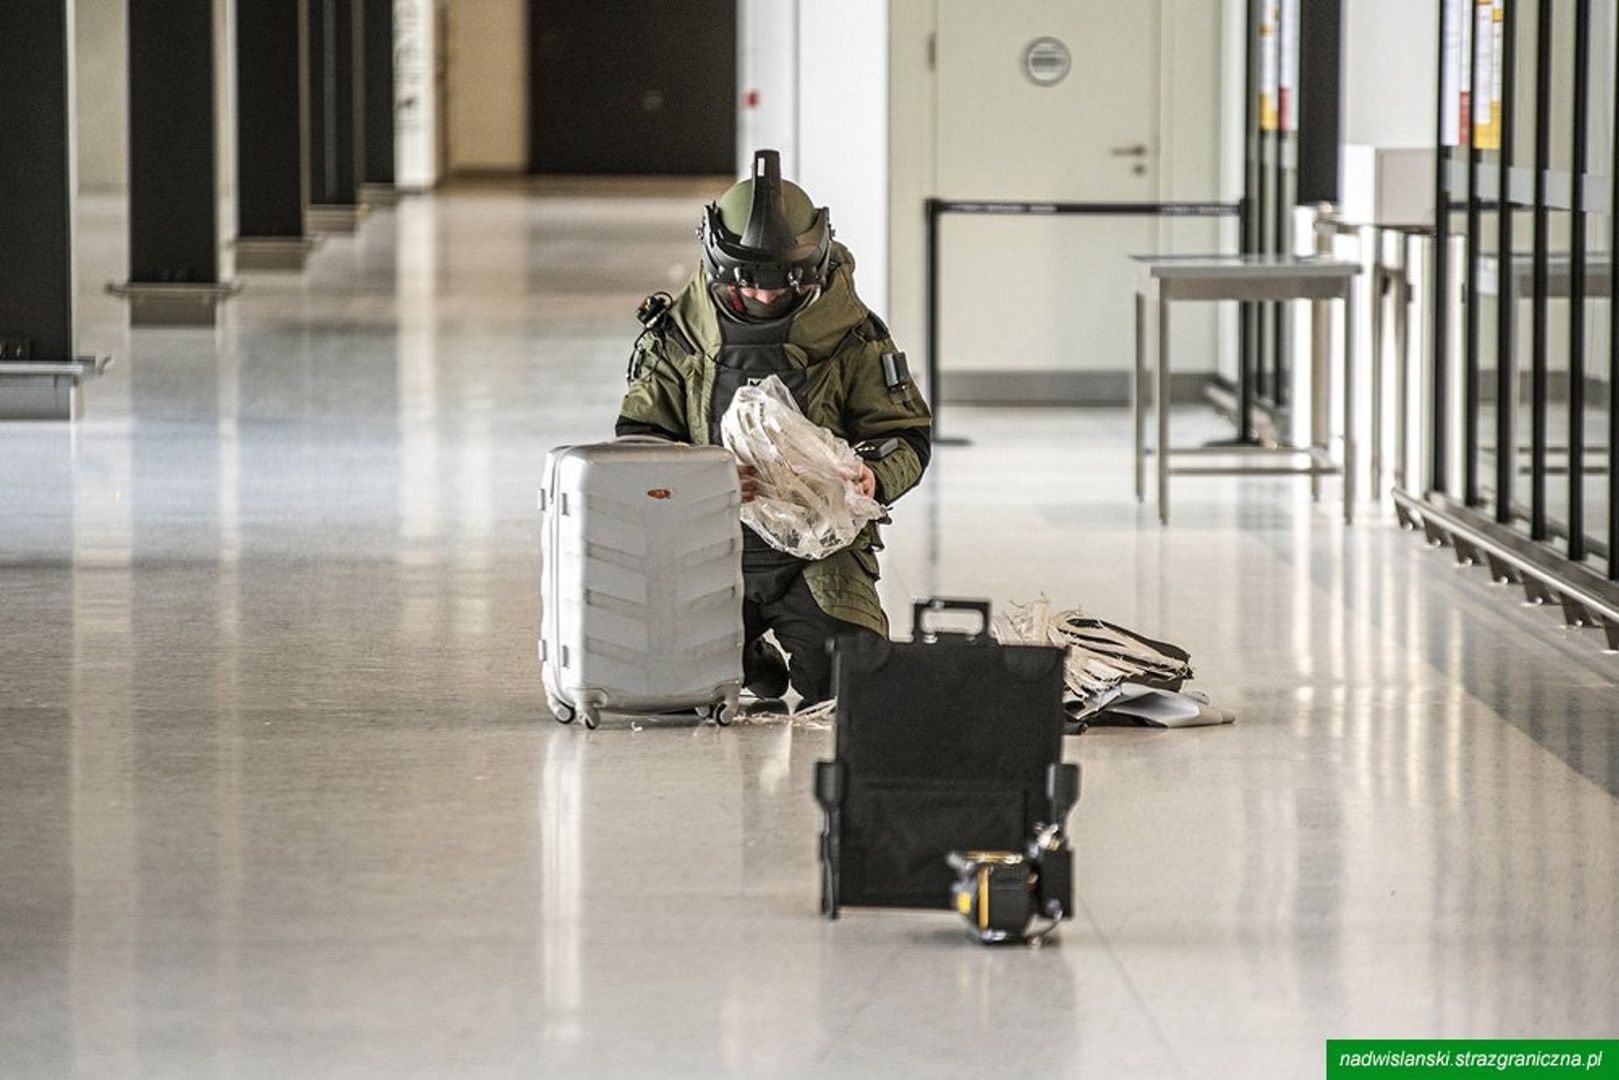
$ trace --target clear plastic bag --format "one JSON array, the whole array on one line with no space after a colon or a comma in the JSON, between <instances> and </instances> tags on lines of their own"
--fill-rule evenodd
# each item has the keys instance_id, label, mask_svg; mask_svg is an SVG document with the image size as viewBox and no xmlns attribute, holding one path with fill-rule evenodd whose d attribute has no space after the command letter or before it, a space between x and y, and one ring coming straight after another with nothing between
<instances>
[{"instance_id":1,"label":"clear plastic bag","mask_svg":"<svg viewBox=\"0 0 1619 1080\"><path fill-rule=\"evenodd\" d=\"M846 442L804 417L784 384L773 375L756 384L739 388L720 422L722 440L742 464L756 469L761 489L759 496L742 505L742 520L775 548L803 559L819 560L849 546L867 523L882 516L883 506L860 492L857 480L863 463Z\"/></svg>"}]
</instances>

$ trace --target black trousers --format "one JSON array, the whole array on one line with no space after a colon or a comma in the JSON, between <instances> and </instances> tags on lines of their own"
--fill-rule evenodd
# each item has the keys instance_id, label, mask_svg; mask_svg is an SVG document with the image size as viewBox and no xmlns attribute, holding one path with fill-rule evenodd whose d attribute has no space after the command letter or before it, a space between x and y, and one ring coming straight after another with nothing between
<instances>
[{"instance_id":1,"label":"black trousers","mask_svg":"<svg viewBox=\"0 0 1619 1080\"><path fill-rule=\"evenodd\" d=\"M774 588L759 589L750 581L743 607L745 637L749 645L768 630L773 632L787 654L791 686L802 698L801 709L832 697L832 670L829 642L835 636L846 633L865 634L870 630L834 618L821 609L799 572L778 596Z\"/></svg>"}]
</instances>

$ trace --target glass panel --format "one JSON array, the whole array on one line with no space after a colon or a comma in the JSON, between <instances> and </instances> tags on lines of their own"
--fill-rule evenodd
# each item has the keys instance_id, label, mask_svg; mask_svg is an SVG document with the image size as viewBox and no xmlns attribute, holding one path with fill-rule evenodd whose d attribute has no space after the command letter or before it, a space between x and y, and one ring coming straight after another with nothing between
<instances>
[{"instance_id":1,"label":"glass panel","mask_svg":"<svg viewBox=\"0 0 1619 1080\"><path fill-rule=\"evenodd\" d=\"M1437 376L1441 381L1430 387L1433 394L1442 395L1445 426L1443 445L1445 460L1445 491L1459 500L1464 494L1466 407L1465 375L1466 361L1466 330L1470 289L1467 240L1469 229L1467 209L1469 194L1466 181L1467 147L1456 147L1447 151L1452 168L1451 211L1447 216L1448 297L1445 361ZM1424 416L1425 427L1432 424L1431 416ZM1438 433L1429 431L1430 445ZM1432 463L1424 462L1425 473Z\"/></svg>"},{"instance_id":2,"label":"glass panel","mask_svg":"<svg viewBox=\"0 0 1619 1080\"><path fill-rule=\"evenodd\" d=\"M1554 536L1566 529L1569 513L1568 467L1570 383L1570 319L1568 262L1571 248L1572 213L1555 205L1564 200L1573 163L1572 139L1574 118L1574 3L1554 4L1551 62L1552 75L1549 108L1551 174L1548 181L1553 208L1550 213L1550 252L1552 271L1549 281L1547 328L1547 516ZM1558 540L1558 549L1566 551L1566 541Z\"/></svg>"},{"instance_id":3,"label":"glass panel","mask_svg":"<svg viewBox=\"0 0 1619 1080\"><path fill-rule=\"evenodd\" d=\"M1609 410L1609 369L1611 329L1608 283L1610 269L1611 217L1607 214L1591 214L1588 218L1588 257L1590 293L1586 303L1586 353L1584 457L1585 478L1582 485L1585 533L1592 551L1606 552L1608 512L1608 428L1611 421Z\"/></svg>"},{"instance_id":4,"label":"glass panel","mask_svg":"<svg viewBox=\"0 0 1619 1080\"><path fill-rule=\"evenodd\" d=\"M1500 301L1496 289L1486 287L1495 275L1492 269L1498 265L1500 212L1489 202L1477 216L1477 242L1481 287L1476 294L1477 322L1477 417L1478 447L1476 467L1478 490L1487 505L1495 506L1496 471L1500 450L1496 408L1498 399L1499 353L1497 346L1497 323ZM1492 151L1485 151L1480 169L1481 182L1488 176L1490 182L1483 190L1492 191L1499 155Z\"/></svg>"},{"instance_id":5,"label":"glass panel","mask_svg":"<svg viewBox=\"0 0 1619 1080\"><path fill-rule=\"evenodd\" d=\"M1280 233L1277 227L1279 214L1284 212L1280 159L1281 149L1280 137L1275 132L1266 132L1261 137L1263 167L1261 181L1263 194L1260 222L1261 252L1272 253L1281 251ZM1277 336L1275 332L1277 303L1261 304L1259 340L1261 347L1256 375L1255 393L1259 398L1274 401Z\"/></svg>"},{"instance_id":6,"label":"glass panel","mask_svg":"<svg viewBox=\"0 0 1619 1080\"><path fill-rule=\"evenodd\" d=\"M1279 408L1288 406L1294 343L1292 333L1294 312L1308 311L1307 304L1278 304L1275 319L1276 350L1271 395ZM1278 251L1290 253L1297 249L1292 208L1298 205L1297 134L1289 132L1282 136L1285 149L1284 166L1279 177L1279 197L1287 210L1278 223Z\"/></svg>"},{"instance_id":7,"label":"glass panel","mask_svg":"<svg viewBox=\"0 0 1619 1080\"><path fill-rule=\"evenodd\" d=\"M1531 505L1531 466L1530 447L1532 412L1532 304L1528 286L1528 270L1533 250L1533 216L1528 204L1528 193L1514 191L1513 252L1511 268L1501 276L1502 285L1512 295L1514 353L1516 370L1514 420L1515 459L1514 512L1519 521L1526 521ZM1515 62L1513 128L1511 149L1515 170L1527 177L1533 166L1536 138L1536 73L1538 0L1522 0L1514 6Z\"/></svg>"},{"instance_id":8,"label":"glass panel","mask_svg":"<svg viewBox=\"0 0 1619 1080\"><path fill-rule=\"evenodd\" d=\"M1614 10L1611 0L1592 4L1588 40L1590 44L1589 137L1588 172L1593 175L1589 186L1597 193L1607 193L1606 212L1589 214L1587 229L1589 283L1586 316L1585 442L1584 519L1586 536L1593 552L1606 553L1608 539L1609 479L1608 433L1612 421L1609 396L1612 329L1609 283L1612 264L1612 227L1610 178L1612 174L1615 77L1614 64Z\"/></svg>"},{"instance_id":9,"label":"glass panel","mask_svg":"<svg viewBox=\"0 0 1619 1080\"><path fill-rule=\"evenodd\" d=\"M1566 526L1570 502L1567 488L1569 420L1569 334L1570 318L1567 263L1570 249L1570 213L1553 209L1549 223L1551 269L1547 306L1546 379L1546 513L1554 535Z\"/></svg>"}]
</instances>

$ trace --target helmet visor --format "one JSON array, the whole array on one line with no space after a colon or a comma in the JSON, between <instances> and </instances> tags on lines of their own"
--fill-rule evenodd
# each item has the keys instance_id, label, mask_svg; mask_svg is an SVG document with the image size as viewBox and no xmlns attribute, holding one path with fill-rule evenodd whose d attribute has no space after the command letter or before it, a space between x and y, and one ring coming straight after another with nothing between
<instances>
[{"instance_id":1,"label":"helmet visor","mask_svg":"<svg viewBox=\"0 0 1619 1080\"><path fill-rule=\"evenodd\" d=\"M818 209L810 229L793 237L788 247L774 249L748 246L740 236L724 227L717 204L710 204L705 209L703 233L705 261L713 280L726 284L767 289L796 289L802 285L823 285L830 253L831 232L825 208Z\"/></svg>"}]
</instances>

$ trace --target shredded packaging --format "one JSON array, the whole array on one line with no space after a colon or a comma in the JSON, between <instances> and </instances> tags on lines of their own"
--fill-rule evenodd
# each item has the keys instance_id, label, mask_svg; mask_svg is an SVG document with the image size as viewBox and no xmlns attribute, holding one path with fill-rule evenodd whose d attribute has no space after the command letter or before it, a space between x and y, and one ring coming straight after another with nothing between
<instances>
[{"instance_id":1,"label":"shredded packaging","mask_svg":"<svg viewBox=\"0 0 1619 1080\"><path fill-rule=\"evenodd\" d=\"M788 725L808 730L829 730L833 725L836 708L836 699L831 699L793 713L787 712L784 704L778 710L750 709L744 708L734 720L732 725L753 726Z\"/></svg>"},{"instance_id":2,"label":"shredded packaging","mask_svg":"<svg viewBox=\"0 0 1619 1080\"><path fill-rule=\"evenodd\" d=\"M1052 614L1049 601L1043 596L1030 604L1009 604L1009 611L994 618L992 631L995 638L1005 644L1052 644L1067 650L1065 682L1079 709L1071 714L1077 719L1098 711L1120 696L1125 683L1176 689L1193 674L1187 658L1166 653L1140 637L1084 615L1078 608Z\"/></svg>"},{"instance_id":3,"label":"shredded packaging","mask_svg":"<svg viewBox=\"0 0 1619 1080\"><path fill-rule=\"evenodd\" d=\"M757 470L761 494L742 506L742 520L774 547L802 559L819 560L849 546L867 523L882 516L883 506L860 492L857 482L862 462L847 443L803 416L786 387L775 375L739 389L720 422L722 441L741 463Z\"/></svg>"}]
</instances>

